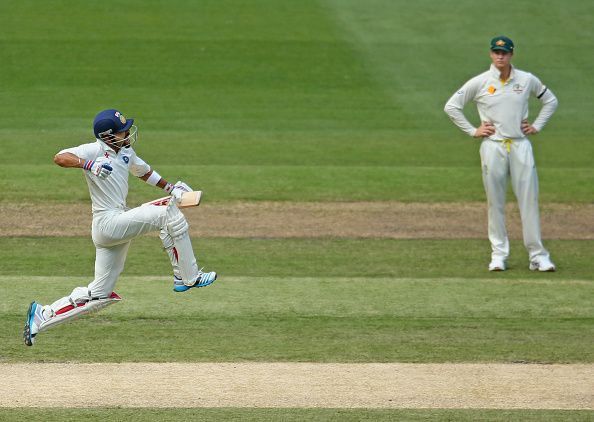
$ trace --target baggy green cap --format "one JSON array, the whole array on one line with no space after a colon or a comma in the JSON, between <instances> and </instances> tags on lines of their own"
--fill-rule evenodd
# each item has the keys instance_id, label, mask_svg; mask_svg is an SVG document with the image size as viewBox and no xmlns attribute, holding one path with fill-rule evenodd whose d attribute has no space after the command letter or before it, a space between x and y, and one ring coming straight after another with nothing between
<instances>
[{"instance_id":1,"label":"baggy green cap","mask_svg":"<svg viewBox=\"0 0 594 422\"><path fill-rule=\"evenodd\" d=\"M490 48L492 51L496 50L500 50L508 52L513 52L514 50L514 44L512 40L507 37L503 36L497 36L491 40Z\"/></svg>"}]
</instances>

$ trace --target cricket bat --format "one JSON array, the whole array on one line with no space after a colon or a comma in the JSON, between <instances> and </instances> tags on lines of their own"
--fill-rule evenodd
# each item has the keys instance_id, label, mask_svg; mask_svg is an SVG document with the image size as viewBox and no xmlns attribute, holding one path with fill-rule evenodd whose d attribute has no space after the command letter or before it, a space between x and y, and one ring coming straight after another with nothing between
<instances>
[{"instance_id":1,"label":"cricket bat","mask_svg":"<svg viewBox=\"0 0 594 422\"><path fill-rule=\"evenodd\" d=\"M182 194L181 202L177 204L177 208L187 208L197 206L200 204L201 199L202 191L189 191ZM168 205L171 199L171 196L167 196L142 204L145 205L154 205L159 206Z\"/></svg>"}]
</instances>

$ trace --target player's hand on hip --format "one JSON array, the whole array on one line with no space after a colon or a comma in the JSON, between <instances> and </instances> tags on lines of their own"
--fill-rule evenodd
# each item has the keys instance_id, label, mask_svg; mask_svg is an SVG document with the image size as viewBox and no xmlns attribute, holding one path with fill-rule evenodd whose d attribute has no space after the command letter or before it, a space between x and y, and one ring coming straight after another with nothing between
<instances>
[{"instance_id":1,"label":"player's hand on hip","mask_svg":"<svg viewBox=\"0 0 594 422\"><path fill-rule=\"evenodd\" d=\"M534 134L538 133L538 130L531 125L528 121L529 120L523 120L521 124L521 128L523 133L526 135Z\"/></svg>"},{"instance_id":2,"label":"player's hand on hip","mask_svg":"<svg viewBox=\"0 0 594 422\"><path fill-rule=\"evenodd\" d=\"M89 171L99 178L105 179L110 175L113 169L109 163L104 162L100 162L89 160L84 163L83 168Z\"/></svg>"},{"instance_id":3,"label":"player's hand on hip","mask_svg":"<svg viewBox=\"0 0 594 422\"><path fill-rule=\"evenodd\" d=\"M490 122L485 121L480 123L482 124L478 127L473 136L476 138L482 138L490 136L494 134L495 132L495 126Z\"/></svg>"}]
</instances>

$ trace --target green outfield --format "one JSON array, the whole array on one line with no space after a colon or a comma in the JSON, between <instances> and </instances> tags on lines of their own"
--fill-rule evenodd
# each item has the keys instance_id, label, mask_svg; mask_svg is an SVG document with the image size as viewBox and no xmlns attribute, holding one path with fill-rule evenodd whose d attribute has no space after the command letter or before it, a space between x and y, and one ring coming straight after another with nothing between
<instances>
[{"instance_id":1,"label":"green outfield","mask_svg":"<svg viewBox=\"0 0 594 422\"><path fill-rule=\"evenodd\" d=\"M444 103L467 79L489 67L488 40L504 32L516 42L515 66L535 73L559 97L559 110L533 142L538 168L542 203L592 204L594 189L591 89L594 85L594 4L590 1L503 1L494 8L475 1L305 0L106 1L100 2L23 0L15 3L0 2L0 175L0 213L7 219L11 204L28 203L43 213L45 203L89 203L88 189L79 171L61 169L52 163L53 154L64 148L92 141L92 118L103 108L119 108L139 126L138 154L170 181L180 179L205 192L204 200L214 204L242 201L460 203L484 201L477 141L458 131L443 112ZM64 237L0 236L0 363L57 362L247 362L594 363L594 270L592 230L576 240L544 239L560 271L549 274L531 273L521 241L513 240L509 271L492 275L486 271L490 251L487 239L406 239L327 237L288 238L212 237L193 240L201 264L221 274L215 286L182 294L172 293L169 263L155 236L134 240L117 290L125 300L103 312L43 334L33 349L21 344L23 317L31 300L51 301L92 280L94 249L90 238L69 236L68 221L54 220ZM593 411L520 410L302 409L138 409L13 409L0 409L0 420L96 419L229 420L592 420ZM133 206L162 195L154 188L131 179L129 202ZM539 106L533 102L531 119Z\"/></svg>"},{"instance_id":2,"label":"green outfield","mask_svg":"<svg viewBox=\"0 0 594 422\"><path fill-rule=\"evenodd\" d=\"M118 284L118 293L127 300L101 313L43 336L34 348L25 350L18 339L21 332L24 306L35 292L35 298L46 304L59 291L66 292L82 282L78 278L48 277L41 278L1 277L2 296L7 298L2 307L4 318L0 324L0 339L4 345L3 360L9 362L32 361L131 362L204 361L227 362L243 361L348 362L478 362L589 363L594 360L594 351L588 346L593 334L591 301L594 291L593 282L547 279L535 280L515 279L504 281L489 279L425 279L327 277L301 278L288 276L282 277L221 277L218 287L191 294L175 294L171 291L172 283L145 277L123 277ZM76 341L89 334L100 341ZM125 347L119 346L125 338Z\"/></svg>"},{"instance_id":3,"label":"green outfield","mask_svg":"<svg viewBox=\"0 0 594 422\"><path fill-rule=\"evenodd\" d=\"M457 421L496 420L537 422L548 421L591 421L591 413L583 411L565 411L561 410L545 411L514 411L488 410L477 412L458 410L394 410L373 409L363 410L341 409L156 409L111 409L67 410L45 409L42 416L37 410L10 410L0 409L0 418L6 417L13 421L59 421L65 418L82 418L89 421L117 420L138 421L155 420L164 421L195 420L208 421L235 420L248 421L277 420L288 421L319 420L340 422L349 421L391 421L398 420L415 421L438 420Z\"/></svg>"}]
</instances>

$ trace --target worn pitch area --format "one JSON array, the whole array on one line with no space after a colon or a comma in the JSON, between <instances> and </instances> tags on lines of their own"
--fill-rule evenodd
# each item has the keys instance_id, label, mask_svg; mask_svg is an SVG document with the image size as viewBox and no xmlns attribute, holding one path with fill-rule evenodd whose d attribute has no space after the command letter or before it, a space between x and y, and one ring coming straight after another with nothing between
<instances>
[{"instance_id":1,"label":"worn pitch area","mask_svg":"<svg viewBox=\"0 0 594 422\"><path fill-rule=\"evenodd\" d=\"M426 203L370 202L297 203L293 202L236 202L220 204L203 204L198 207L183 210L190 223L192 236L213 237L248 237L271 238L296 237L389 238L398 239L432 238L438 239L487 238L487 212L485 203ZM90 236L92 214L89 204L0 204L0 236ZM544 239L594 239L594 204L546 204L541 207L542 230ZM510 239L522 239L521 222L516 203L510 203L507 210L507 222Z\"/></svg>"},{"instance_id":2,"label":"worn pitch area","mask_svg":"<svg viewBox=\"0 0 594 422\"><path fill-rule=\"evenodd\" d=\"M332 408L424 408L559 409L594 409L594 364L558 365L490 364L418 364L384 363L333 364L321 363L135 363L69 364L38 363L34 364L0 364L3 381L0 385L0 407L258 407L291 408L319 407Z\"/></svg>"}]
</instances>

